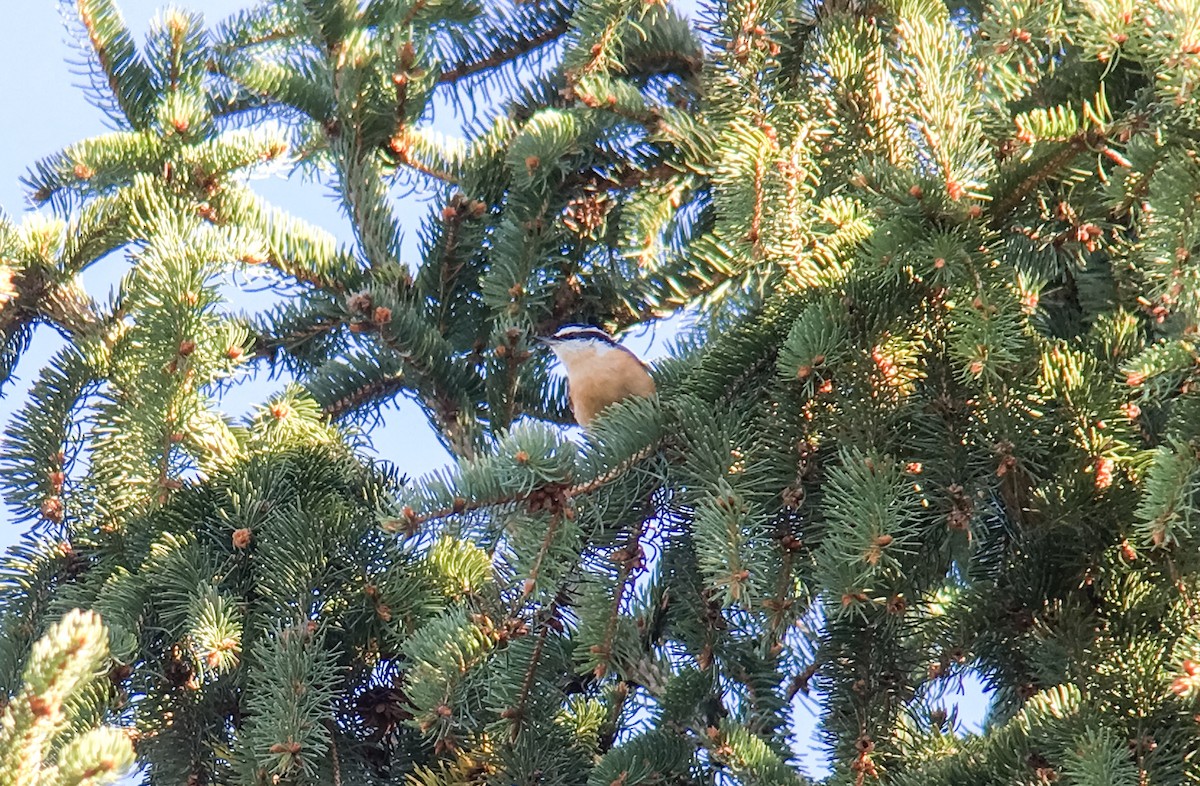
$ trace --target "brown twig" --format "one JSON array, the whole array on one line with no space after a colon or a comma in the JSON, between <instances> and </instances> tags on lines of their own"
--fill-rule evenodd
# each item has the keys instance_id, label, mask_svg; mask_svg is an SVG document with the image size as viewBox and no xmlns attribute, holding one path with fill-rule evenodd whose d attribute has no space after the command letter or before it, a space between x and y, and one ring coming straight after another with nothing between
<instances>
[{"instance_id":1,"label":"brown twig","mask_svg":"<svg viewBox=\"0 0 1200 786\"><path fill-rule=\"evenodd\" d=\"M580 73L586 76L604 68L603 62L606 58L605 54L621 30L622 23L627 21L624 16L611 18L596 43L591 46L588 61L580 68ZM576 77L572 74L568 74L568 84L574 82Z\"/></svg>"},{"instance_id":2,"label":"brown twig","mask_svg":"<svg viewBox=\"0 0 1200 786\"><path fill-rule=\"evenodd\" d=\"M109 88L113 96L119 98L120 94L118 81L112 67L112 61L99 36L95 26L95 20L88 10L84 0L77 0L76 5L81 21L88 33L89 39L93 49L96 53L98 62L106 74Z\"/></svg>"},{"instance_id":3,"label":"brown twig","mask_svg":"<svg viewBox=\"0 0 1200 786\"><path fill-rule=\"evenodd\" d=\"M332 771L333 781L332 786L342 786L340 758L336 741L336 728L332 721L326 718L324 724L330 736L330 744Z\"/></svg>"},{"instance_id":4,"label":"brown twig","mask_svg":"<svg viewBox=\"0 0 1200 786\"><path fill-rule=\"evenodd\" d=\"M511 722L510 740L515 741L520 730L521 721L524 716L536 674L548 635L549 625L543 623L538 633L538 639L530 659L530 664L523 679L516 708L512 713ZM551 615L555 613L556 606L553 602L547 609L547 614Z\"/></svg>"},{"instance_id":5,"label":"brown twig","mask_svg":"<svg viewBox=\"0 0 1200 786\"><path fill-rule=\"evenodd\" d=\"M425 401L434 415L436 424L457 457L468 460L474 457L475 448L469 441L469 434L463 431L456 421L460 410L454 402L454 396L437 382L437 378L429 364L421 362L411 350L401 345L384 324L379 331L379 339L387 347L398 354L403 363L414 371L421 380L427 381L432 389L432 395L425 396Z\"/></svg>"},{"instance_id":6,"label":"brown twig","mask_svg":"<svg viewBox=\"0 0 1200 786\"><path fill-rule=\"evenodd\" d=\"M529 573L529 577L523 589L519 602L523 601L531 595L540 571L541 566L550 549L553 539L557 534L563 519L563 514L561 510L555 510L540 547Z\"/></svg>"},{"instance_id":7,"label":"brown twig","mask_svg":"<svg viewBox=\"0 0 1200 786\"><path fill-rule=\"evenodd\" d=\"M751 244L755 252L761 252L761 233L763 218L764 199L763 188L765 176L765 167L762 154L756 156L753 186L755 199L750 228L745 240Z\"/></svg>"},{"instance_id":8,"label":"brown twig","mask_svg":"<svg viewBox=\"0 0 1200 786\"><path fill-rule=\"evenodd\" d=\"M575 485L567 489L565 496L569 498L582 494L588 494L619 478L635 465L648 458L656 451L659 445L655 442L648 445L609 471L589 481Z\"/></svg>"},{"instance_id":9,"label":"brown twig","mask_svg":"<svg viewBox=\"0 0 1200 786\"><path fill-rule=\"evenodd\" d=\"M532 496L546 493L547 487L539 487L530 491L495 499L460 501L452 506L420 514L410 509L403 511L403 518L383 522L382 526L390 531L414 532L424 524L451 516L472 512L486 508L515 504L528 501ZM562 492L562 500L566 501L575 496L590 493L619 478L635 465L646 459L658 449L658 443L654 442L647 446L615 467L591 480L565 488Z\"/></svg>"},{"instance_id":10,"label":"brown twig","mask_svg":"<svg viewBox=\"0 0 1200 786\"><path fill-rule=\"evenodd\" d=\"M1025 199L1037 186L1060 170L1086 148L1099 140L1099 135L1093 131L1085 131L1077 134L1066 143L1063 148L1044 162L1040 167L1030 174L1004 198L996 202L992 210L991 224L998 227L1011 211Z\"/></svg>"},{"instance_id":11,"label":"brown twig","mask_svg":"<svg viewBox=\"0 0 1200 786\"><path fill-rule=\"evenodd\" d=\"M453 83L465 78L491 69L529 53L566 33L569 28L569 22L565 20L531 38L506 49L496 48L488 56L476 61L458 64L457 66L442 73L438 81L443 84Z\"/></svg>"},{"instance_id":12,"label":"brown twig","mask_svg":"<svg viewBox=\"0 0 1200 786\"><path fill-rule=\"evenodd\" d=\"M0 295L0 335L12 335L24 325L43 317L77 339L103 335L118 316L106 317L97 310L95 305L74 279L58 284L51 280L49 271L26 269L13 275L10 292Z\"/></svg>"},{"instance_id":13,"label":"brown twig","mask_svg":"<svg viewBox=\"0 0 1200 786\"><path fill-rule=\"evenodd\" d=\"M324 413L335 419L356 408L364 402L395 394L406 388L406 376L402 373L385 376L375 380L355 390L323 408Z\"/></svg>"},{"instance_id":14,"label":"brown twig","mask_svg":"<svg viewBox=\"0 0 1200 786\"><path fill-rule=\"evenodd\" d=\"M260 337L256 342L254 350L255 357L269 357L278 349L284 349L323 334L331 332L339 328L344 324L343 320L333 317L328 317L302 330L287 335L264 338Z\"/></svg>"},{"instance_id":15,"label":"brown twig","mask_svg":"<svg viewBox=\"0 0 1200 786\"><path fill-rule=\"evenodd\" d=\"M611 609L606 626L603 640L597 655L603 659L601 666L597 666L596 676L601 677L608 671L612 653L612 643L620 616L620 609L628 583L635 570L643 564L641 538L645 531L646 518L642 517L635 528L631 532L624 546L618 551L620 565Z\"/></svg>"},{"instance_id":16,"label":"brown twig","mask_svg":"<svg viewBox=\"0 0 1200 786\"><path fill-rule=\"evenodd\" d=\"M425 8L428 4L428 0L416 0L406 13L400 24L406 27L412 24L417 14Z\"/></svg>"},{"instance_id":17,"label":"brown twig","mask_svg":"<svg viewBox=\"0 0 1200 786\"><path fill-rule=\"evenodd\" d=\"M388 147L400 163L427 176L452 185L457 185L459 181L457 177L449 172L434 169L413 156L412 149L408 136L408 129L405 125L390 140Z\"/></svg>"}]
</instances>

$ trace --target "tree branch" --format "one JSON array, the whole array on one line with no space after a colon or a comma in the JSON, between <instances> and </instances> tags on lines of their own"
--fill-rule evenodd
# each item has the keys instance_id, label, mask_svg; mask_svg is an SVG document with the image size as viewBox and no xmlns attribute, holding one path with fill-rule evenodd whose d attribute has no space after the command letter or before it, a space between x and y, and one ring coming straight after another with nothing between
<instances>
[{"instance_id":1,"label":"tree branch","mask_svg":"<svg viewBox=\"0 0 1200 786\"><path fill-rule=\"evenodd\" d=\"M109 321L75 281L56 283L48 279L44 272L26 270L14 278L12 285L13 293L6 299L0 297L0 335L9 335L22 325L43 317L75 338L95 336L103 333Z\"/></svg>"},{"instance_id":2,"label":"tree branch","mask_svg":"<svg viewBox=\"0 0 1200 786\"><path fill-rule=\"evenodd\" d=\"M477 61L460 63L454 68L444 71L439 78L440 84L452 84L462 79L491 69L521 57L565 34L569 28L569 22L564 20L529 39L521 41L507 48L496 48L487 56Z\"/></svg>"},{"instance_id":3,"label":"tree branch","mask_svg":"<svg viewBox=\"0 0 1200 786\"><path fill-rule=\"evenodd\" d=\"M402 512L401 518L384 521L381 525L384 529L393 532L415 533L420 526L429 522L490 507L496 507L552 497L561 506L575 496L591 493L620 478L633 467L656 452L661 442L655 441L643 448L608 471L590 480L569 486L565 485L547 485L537 487L529 491L499 498L472 501L458 500L450 507L419 514L415 510L406 507Z\"/></svg>"},{"instance_id":4,"label":"tree branch","mask_svg":"<svg viewBox=\"0 0 1200 786\"><path fill-rule=\"evenodd\" d=\"M388 375L373 381L344 396L335 402L326 405L323 409L326 414L335 419L339 418L348 412L357 408L366 402L392 396L398 393L406 388L406 378L404 373Z\"/></svg>"},{"instance_id":5,"label":"tree branch","mask_svg":"<svg viewBox=\"0 0 1200 786\"><path fill-rule=\"evenodd\" d=\"M1058 172L1086 148L1100 140L1100 135L1092 130L1076 134L1064 146L1024 179L1006 196L995 203L992 211L991 222L993 226L999 226L1007 215L1021 203L1038 185Z\"/></svg>"}]
</instances>

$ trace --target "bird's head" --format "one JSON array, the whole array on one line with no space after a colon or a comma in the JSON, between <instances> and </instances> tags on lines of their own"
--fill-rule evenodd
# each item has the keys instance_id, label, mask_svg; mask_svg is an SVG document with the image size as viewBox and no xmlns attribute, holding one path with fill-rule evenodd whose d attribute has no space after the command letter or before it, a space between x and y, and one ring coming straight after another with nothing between
<instances>
[{"instance_id":1,"label":"bird's head","mask_svg":"<svg viewBox=\"0 0 1200 786\"><path fill-rule=\"evenodd\" d=\"M601 328L587 325L574 324L563 326L550 337L538 337L536 340L550 348L561 360L587 352L593 352L620 347L615 339Z\"/></svg>"}]
</instances>

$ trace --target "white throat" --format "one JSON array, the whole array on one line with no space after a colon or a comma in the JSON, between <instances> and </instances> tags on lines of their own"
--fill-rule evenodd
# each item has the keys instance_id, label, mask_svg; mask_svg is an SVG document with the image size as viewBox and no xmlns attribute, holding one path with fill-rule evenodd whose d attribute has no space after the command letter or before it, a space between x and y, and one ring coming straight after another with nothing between
<instances>
[{"instance_id":1,"label":"white throat","mask_svg":"<svg viewBox=\"0 0 1200 786\"><path fill-rule=\"evenodd\" d=\"M598 359L611 352L622 352L622 349L602 341L594 339L586 339L561 342L552 346L552 350L569 371L580 363Z\"/></svg>"}]
</instances>

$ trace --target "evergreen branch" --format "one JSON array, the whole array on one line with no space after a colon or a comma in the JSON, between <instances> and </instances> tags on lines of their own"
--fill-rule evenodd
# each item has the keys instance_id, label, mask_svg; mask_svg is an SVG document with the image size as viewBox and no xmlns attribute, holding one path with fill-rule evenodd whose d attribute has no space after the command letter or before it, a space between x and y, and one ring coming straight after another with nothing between
<instances>
[{"instance_id":1,"label":"evergreen branch","mask_svg":"<svg viewBox=\"0 0 1200 786\"><path fill-rule=\"evenodd\" d=\"M130 201L119 194L111 197L101 196L92 199L74 216L67 222L63 246L58 263L60 270L68 274L78 273L93 263L130 242L129 221L131 216Z\"/></svg>"},{"instance_id":2,"label":"evergreen branch","mask_svg":"<svg viewBox=\"0 0 1200 786\"><path fill-rule=\"evenodd\" d=\"M240 94L226 100L221 112L228 114L242 108L285 107L318 123L330 123L334 112L334 102L325 81L328 75L327 64L307 49L296 47L289 52L287 58L255 57L235 52L215 59L207 65L209 71L227 79L239 88ZM285 38L289 40L294 36L289 34Z\"/></svg>"},{"instance_id":3,"label":"evergreen branch","mask_svg":"<svg viewBox=\"0 0 1200 786\"><path fill-rule=\"evenodd\" d=\"M59 584L77 574L82 558L70 545L47 533L36 534L32 531L26 533L7 549L0 566L0 696L7 697L17 694L33 643L41 631L40 621L55 601Z\"/></svg>"},{"instance_id":4,"label":"evergreen branch","mask_svg":"<svg viewBox=\"0 0 1200 786\"><path fill-rule=\"evenodd\" d=\"M624 476L635 466L655 453L659 447L659 443L652 443L628 458L612 469L590 480L570 486L539 486L527 491L488 499L458 500L451 506L424 513L418 513L409 507L404 510L400 519L386 519L380 525L389 532L415 533L425 524L454 516L490 508L499 508L542 499L549 497L556 509L563 507L571 498L592 493Z\"/></svg>"},{"instance_id":5,"label":"evergreen branch","mask_svg":"<svg viewBox=\"0 0 1200 786\"><path fill-rule=\"evenodd\" d=\"M430 234L423 239L427 250L424 255L426 260L419 272L415 285L418 291L426 294L426 298L435 304L437 330L444 335L449 331L453 314L451 305L461 280L461 274L468 269L468 262L460 257L460 242L468 216L487 209L483 202L471 203L455 194L449 201L442 213L440 223L435 220L425 222ZM436 283L429 282L435 278Z\"/></svg>"},{"instance_id":6,"label":"evergreen branch","mask_svg":"<svg viewBox=\"0 0 1200 786\"><path fill-rule=\"evenodd\" d=\"M269 358L274 356L278 350L291 348L309 342L318 337L328 335L347 325L345 320L335 317L324 317L314 320L310 325L299 327L291 331L256 337L254 355L261 358Z\"/></svg>"},{"instance_id":7,"label":"evergreen branch","mask_svg":"<svg viewBox=\"0 0 1200 786\"><path fill-rule=\"evenodd\" d=\"M383 313L377 308L378 337L382 344L396 353L411 374L414 390L418 391L432 414L441 435L453 454L468 459L475 454L477 434L473 433L473 427L462 423L459 418L478 392L480 381L477 374L458 363L453 346L427 323L424 317L411 305L397 299L392 299L393 308L382 306Z\"/></svg>"},{"instance_id":8,"label":"evergreen branch","mask_svg":"<svg viewBox=\"0 0 1200 786\"><path fill-rule=\"evenodd\" d=\"M920 132L931 152L939 172L941 172L949 190L951 185L952 173L951 164L940 136L934 127L932 118L923 115L922 120L918 125Z\"/></svg>"},{"instance_id":9,"label":"evergreen branch","mask_svg":"<svg viewBox=\"0 0 1200 786\"><path fill-rule=\"evenodd\" d=\"M528 702L534 685L537 669L540 663L551 626L544 621L538 632L535 646L530 658L530 662L522 680L515 709L511 711L510 741L515 742L519 733L522 721L527 711ZM556 613L557 603L553 602L543 610L547 620Z\"/></svg>"},{"instance_id":10,"label":"evergreen branch","mask_svg":"<svg viewBox=\"0 0 1200 786\"><path fill-rule=\"evenodd\" d=\"M119 315L109 316L102 314L94 302L84 292L79 281L73 280L53 287L41 297L40 310L45 317L71 334L75 340L80 340L101 337ZM1 319L0 330L3 330Z\"/></svg>"},{"instance_id":11,"label":"evergreen branch","mask_svg":"<svg viewBox=\"0 0 1200 786\"><path fill-rule=\"evenodd\" d=\"M409 376L401 360L393 353L372 346L368 351L349 354L345 360L336 359L326 362L308 374L307 387L326 415L336 420L359 412L367 403L385 401L408 389Z\"/></svg>"},{"instance_id":12,"label":"evergreen branch","mask_svg":"<svg viewBox=\"0 0 1200 786\"><path fill-rule=\"evenodd\" d=\"M518 602L522 602L531 596L536 586L542 564L546 557L563 522L563 511L559 508L555 508L552 514L550 523L540 545L539 549L529 570L527 579Z\"/></svg>"},{"instance_id":13,"label":"evergreen branch","mask_svg":"<svg viewBox=\"0 0 1200 786\"><path fill-rule=\"evenodd\" d=\"M68 742L58 753L56 765L49 765L50 755L79 710L77 703L95 677L98 668L108 657L108 633L95 613L76 609L67 614L36 643L24 673L24 686L7 704L0 719L0 783L19 785L43 783L105 784L118 780L134 763L133 747L127 735L115 729L94 729Z\"/></svg>"},{"instance_id":14,"label":"evergreen branch","mask_svg":"<svg viewBox=\"0 0 1200 786\"><path fill-rule=\"evenodd\" d=\"M0 392L4 389L5 385L13 379L13 374L24 352L28 350L33 336L33 324L26 322L17 325L11 330L7 332L0 332ZM2 309L0 309L0 316L2 316Z\"/></svg>"},{"instance_id":15,"label":"evergreen branch","mask_svg":"<svg viewBox=\"0 0 1200 786\"><path fill-rule=\"evenodd\" d=\"M401 532L410 537L418 532L423 525L456 515L460 515L490 508L496 508L528 501L535 492L529 491L510 496L489 499L463 500L456 501L452 506L418 514L415 510L406 507L402 512L402 517L385 519L381 522L381 526L385 531L393 533Z\"/></svg>"},{"instance_id":16,"label":"evergreen branch","mask_svg":"<svg viewBox=\"0 0 1200 786\"><path fill-rule=\"evenodd\" d=\"M620 46L625 28L630 24L630 17L640 4L627 0L611 3L597 2L593 0L586 0L580 4L572 20L572 26L577 31L574 45L563 59L569 83L582 76L617 69L620 61Z\"/></svg>"},{"instance_id":17,"label":"evergreen branch","mask_svg":"<svg viewBox=\"0 0 1200 786\"><path fill-rule=\"evenodd\" d=\"M147 131L117 131L77 142L37 162L22 179L23 184L32 190L31 198L36 205L48 202L63 212L70 207L74 197L103 194L130 182L137 174L162 169L165 150L162 140L154 133ZM117 204L117 208L128 212L128 205Z\"/></svg>"},{"instance_id":18,"label":"evergreen branch","mask_svg":"<svg viewBox=\"0 0 1200 786\"><path fill-rule=\"evenodd\" d=\"M375 269L391 264L399 264L398 257L400 228L391 206L391 201L376 153L362 150L356 131L354 139L340 134L332 141L340 159L338 186L368 268Z\"/></svg>"},{"instance_id":19,"label":"evergreen branch","mask_svg":"<svg viewBox=\"0 0 1200 786\"><path fill-rule=\"evenodd\" d=\"M339 752L336 740L337 734L337 730L333 722L330 718L325 718L323 722L326 727L329 736L332 764L333 786L342 786L341 758Z\"/></svg>"},{"instance_id":20,"label":"evergreen branch","mask_svg":"<svg viewBox=\"0 0 1200 786\"><path fill-rule=\"evenodd\" d=\"M1142 167L1140 171L1131 172L1131 176L1136 178L1135 185L1126 188L1127 193L1118 205L1112 209L1111 215L1115 218L1127 215L1134 204L1138 202L1149 190L1155 174L1166 163L1168 150L1164 147L1154 159L1152 163ZM1132 169L1131 162L1125 161L1118 165Z\"/></svg>"},{"instance_id":21,"label":"evergreen branch","mask_svg":"<svg viewBox=\"0 0 1200 786\"><path fill-rule=\"evenodd\" d=\"M493 70L517 59L559 38L569 30L570 25L569 20L564 19L556 24L525 40L518 41L507 47L494 49L486 56L470 62L461 62L454 67L442 72L438 82L445 84L451 84L473 75Z\"/></svg>"},{"instance_id":22,"label":"evergreen branch","mask_svg":"<svg viewBox=\"0 0 1200 786\"><path fill-rule=\"evenodd\" d=\"M746 238L754 248L756 253L761 253L763 210L764 196L763 191L765 172L764 155L755 156L753 184L754 205L751 217L750 230Z\"/></svg>"},{"instance_id":23,"label":"evergreen branch","mask_svg":"<svg viewBox=\"0 0 1200 786\"><path fill-rule=\"evenodd\" d=\"M396 157L400 163L431 178L453 185L459 185L459 179L456 175L441 169L437 169L420 159L416 154L413 143L412 133L407 126L403 126L389 141L388 148Z\"/></svg>"},{"instance_id":24,"label":"evergreen branch","mask_svg":"<svg viewBox=\"0 0 1200 786\"><path fill-rule=\"evenodd\" d=\"M241 10L217 25L217 40L213 47L214 52L227 56L240 49L248 49L259 45L286 41L297 34L296 24L289 16L285 8L274 4L263 4L248 10Z\"/></svg>"},{"instance_id":25,"label":"evergreen branch","mask_svg":"<svg viewBox=\"0 0 1200 786\"><path fill-rule=\"evenodd\" d=\"M4 343L3 359L0 363L0 383L6 381L21 352L25 349L33 326L38 320L47 319L59 329L77 339L100 334L105 318L84 293L78 279L70 277L94 259L114 250L125 241L120 225L127 215L108 210L106 200L98 200L85 207L81 215L66 223L53 222L54 230L37 243L22 242L16 229L0 216L0 341ZM44 244L61 247L57 254L48 254ZM34 219L28 219L21 235L33 227Z\"/></svg>"},{"instance_id":26,"label":"evergreen branch","mask_svg":"<svg viewBox=\"0 0 1200 786\"><path fill-rule=\"evenodd\" d=\"M263 250L241 259L247 264L268 264L292 279L329 293L338 294L345 292L349 282L356 281L363 267L351 251L341 248L331 233L296 217L268 202L243 184L226 183L212 202L220 213L237 216L238 225L252 231L262 244Z\"/></svg>"},{"instance_id":27,"label":"evergreen branch","mask_svg":"<svg viewBox=\"0 0 1200 786\"><path fill-rule=\"evenodd\" d=\"M62 524L65 515L63 492L69 467L66 445L72 426L71 415L102 373L96 356L102 352L82 341L78 346L70 345L63 349L42 372L30 393L30 400L8 428L3 444L5 461L0 469L7 501L16 507L22 517L40 516L52 524Z\"/></svg>"},{"instance_id":28,"label":"evergreen branch","mask_svg":"<svg viewBox=\"0 0 1200 786\"><path fill-rule=\"evenodd\" d=\"M771 619L771 627L779 641L789 624L796 619L797 614L789 614L792 604L791 589L794 579L793 573L794 569L793 565L800 542L794 536L788 535L782 538L780 547L783 552L782 563L780 567L774 598L764 602Z\"/></svg>"},{"instance_id":29,"label":"evergreen branch","mask_svg":"<svg viewBox=\"0 0 1200 786\"><path fill-rule=\"evenodd\" d=\"M323 405L322 410L332 418L336 420L342 418L348 413L358 409L369 402L393 398L408 387L406 377L402 372L392 375L386 376L373 380L333 402Z\"/></svg>"},{"instance_id":30,"label":"evergreen branch","mask_svg":"<svg viewBox=\"0 0 1200 786\"><path fill-rule=\"evenodd\" d=\"M633 577L635 570L645 563L641 540L645 530L645 517L639 517L637 524L630 534L624 546L611 556L618 564L618 574L603 636L596 652L599 661L595 673L598 678L603 677L613 657L613 640L616 633L621 610L621 606L629 580Z\"/></svg>"},{"instance_id":31,"label":"evergreen branch","mask_svg":"<svg viewBox=\"0 0 1200 786\"><path fill-rule=\"evenodd\" d=\"M146 731L139 752L157 781L352 783L365 780L634 783L722 778L780 786L805 782L789 752L789 704L813 677L835 782L930 786L1060 779L1087 784L1197 780L1188 727L1199 701L1200 405L1195 337L1200 294L1196 79L1200 14L1185 3L1027 2L945 3L715 2L697 27L657 0L279 0L235 17L209 42L196 14L164 14L139 50L109 0L65 0L85 14L95 79L122 131L75 144L30 169L34 195L70 218L0 223L0 368L21 352L39 319L84 342L51 360L8 432L0 478L18 514L75 541L14 549L0 580L0 681L11 696L37 633L68 608L91 604L108 622L118 661L108 676L127 708L86 700L87 712L119 711ZM527 355L526 337L575 322L620 327L685 309L702 311L654 373L661 397L623 401L590 426L582 443L566 437L565 383ZM459 462L401 490L352 455L359 428L401 394L412 398ZM355 237L350 247L260 201L233 173L279 158L295 140L300 161L330 168ZM250 354L301 381L238 428L216 410L218 391ZM973 666L986 677L998 723L968 740L954 735L936 679ZM260 264L284 301L250 327L220 307L220 276ZM404 264L397 178L444 193L421 228L420 266ZM449 96L459 111L498 83L518 94L505 108L483 107L456 140L419 124ZM110 306L91 303L78 278L88 266L132 242L131 265ZM71 764L103 739L62 735L42 752L62 751L47 783L98 774ZM1068 114L1099 80L1130 119L1113 121L1103 90Z\"/></svg>"},{"instance_id":32,"label":"evergreen branch","mask_svg":"<svg viewBox=\"0 0 1200 786\"><path fill-rule=\"evenodd\" d=\"M105 77L110 94L124 115L125 121L135 128L143 128L148 122L149 104L156 87L152 71L140 55L116 5L110 0L76 0L75 4L78 15L86 31L97 62Z\"/></svg>"},{"instance_id":33,"label":"evergreen branch","mask_svg":"<svg viewBox=\"0 0 1200 786\"><path fill-rule=\"evenodd\" d=\"M619 479L635 466L656 453L660 446L661 442L655 442L646 446L611 469L591 480L567 488L565 494L567 498L589 494Z\"/></svg>"},{"instance_id":34,"label":"evergreen branch","mask_svg":"<svg viewBox=\"0 0 1200 786\"><path fill-rule=\"evenodd\" d=\"M1001 226L1013 210L1043 182L1055 176L1081 152L1104 138L1099 131L1089 129L1076 134L1057 151L1031 172L1012 190L994 203L991 212L991 223L993 227Z\"/></svg>"}]
</instances>

